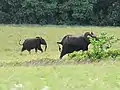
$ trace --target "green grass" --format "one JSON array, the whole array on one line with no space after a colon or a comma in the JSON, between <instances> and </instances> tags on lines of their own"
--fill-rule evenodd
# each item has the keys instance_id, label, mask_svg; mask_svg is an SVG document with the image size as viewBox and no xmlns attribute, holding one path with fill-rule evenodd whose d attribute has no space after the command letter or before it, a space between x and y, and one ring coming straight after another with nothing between
<instances>
[{"instance_id":1,"label":"green grass","mask_svg":"<svg viewBox=\"0 0 120 90\"><path fill-rule=\"evenodd\" d=\"M41 27L39 26L19 26L1 25L0 28L0 42L1 40L0 47L0 62L22 62L31 60L44 59L42 58L58 59L60 54L59 50L58 52L58 47L56 43L56 42L61 40L61 39L64 35L69 34L79 35L87 31L92 31L96 33L97 35L101 32L104 31L108 33L109 34L113 34L117 37L119 38L120 28L118 27L68 27L70 26L63 27L57 26L59 27L48 26L44 27L46 26ZM48 44L48 48L46 52L42 53L40 51L36 54L34 50L32 50L31 55L26 51L21 54L21 48L23 47L18 44L20 39L22 40L22 43L26 38L30 38L35 37L37 36L42 36L46 40ZM116 47L114 48L119 48L120 46L119 47L120 42L114 46ZM67 55L66 57L63 58L67 58Z\"/></svg>"},{"instance_id":2,"label":"green grass","mask_svg":"<svg viewBox=\"0 0 120 90\"><path fill-rule=\"evenodd\" d=\"M9 89L15 87L15 84L22 84L22 90L42 90L41 88L45 87L43 86L48 86L49 88L49 90L119 90L120 88L120 67L120 62L115 63L111 62L107 63L99 63L89 64L73 65L69 65L63 66L65 65L57 66L50 66L32 67L12 67L0 68L0 90L11 90ZM18 88L17 90L19 90Z\"/></svg>"},{"instance_id":3,"label":"green grass","mask_svg":"<svg viewBox=\"0 0 120 90\"><path fill-rule=\"evenodd\" d=\"M56 43L57 41L61 40L61 39L64 35L69 34L79 35L87 31L92 31L96 33L98 36L100 32L104 31L111 35L112 34L113 34L118 38L120 38L120 32L119 27L90 27L88 26L84 27L80 27L74 26L76 27L64 26L23 26L25 25L20 26L6 25L1 25L0 28L0 42L1 40L0 47L0 66L4 63L10 63L0 68L0 90L11 90L11 88L15 87L15 84L22 84L23 86L22 90L43 90L41 89L45 86L49 86L49 90L114 90L119 90L120 86L120 61L114 62L112 60L104 61L98 63L84 64L74 65L76 64L70 65L71 64L65 65L58 65L38 66L17 66L15 67L10 65L10 64L20 62L21 63L26 62L30 60L32 61L37 60L43 60L41 59L48 60L46 59L55 60L59 59L60 52L58 51L58 47ZM21 38L22 42L27 38L37 37L35 36L41 36L46 39L47 43L48 43L48 47L47 51L43 53L39 52L38 51L37 55L33 49L30 55L27 51L26 51L21 54L21 50L22 46L19 45L19 41ZM119 49L120 47L120 42L116 44L115 44L113 48ZM66 56L62 59L67 59L67 54Z\"/></svg>"}]
</instances>

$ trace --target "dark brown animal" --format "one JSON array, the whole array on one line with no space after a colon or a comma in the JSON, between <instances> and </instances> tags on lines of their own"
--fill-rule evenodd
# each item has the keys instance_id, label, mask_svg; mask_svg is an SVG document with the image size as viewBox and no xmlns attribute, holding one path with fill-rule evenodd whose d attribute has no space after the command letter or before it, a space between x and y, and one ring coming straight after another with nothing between
<instances>
[{"instance_id":1,"label":"dark brown animal","mask_svg":"<svg viewBox=\"0 0 120 90\"><path fill-rule=\"evenodd\" d=\"M68 35L64 36L64 38L60 41L62 42L57 42L57 44L61 44L62 46L62 50L60 55L60 59L65 55L71 53L75 51L80 51L80 50L84 51L88 50L88 46L90 43L89 37L88 36L92 37L97 39L95 35L94 36L93 32L87 32L82 35L78 36ZM59 47L60 49L60 46Z\"/></svg>"},{"instance_id":2,"label":"dark brown animal","mask_svg":"<svg viewBox=\"0 0 120 90\"><path fill-rule=\"evenodd\" d=\"M23 46L21 50L22 53L24 50L30 51L29 52L30 54L31 49L35 49L36 54L38 49L39 50L42 52L43 52L43 48L42 50L41 45L45 45L45 52L47 48L47 44L45 40L41 37L38 37L34 38L26 39L23 43L23 44L20 43L21 39L19 42L20 45L24 45Z\"/></svg>"}]
</instances>

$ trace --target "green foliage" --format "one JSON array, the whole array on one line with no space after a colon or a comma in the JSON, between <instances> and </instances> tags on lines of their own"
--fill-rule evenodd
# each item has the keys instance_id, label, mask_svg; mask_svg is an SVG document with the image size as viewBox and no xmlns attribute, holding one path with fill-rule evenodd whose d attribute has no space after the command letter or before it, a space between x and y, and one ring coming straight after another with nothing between
<instances>
[{"instance_id":1,"label":"green foliage","mask_svg":"<svg viewBox=\"0 0 120 90\"><path fill-rule=\"evenodd\" d=\"M101 25L103 26L108 25L119 26L120 24L120 4L119 0L1 0L0 3L0 14L1 20L0 18L0 23L4 23L23 24L39 24L43 25L48 24L54 24L73 25Z\"/></svg>"},{"instance_id":2,"label":"green foliage","mask_svg":"<svg viewBox=\"0 0 120 90\"><path fill-rule=\"evenodd\" d=\"M108 21L110 25L119 26L120 24L120 3L114 3L113 6L112 5L109 9L110 14L109 12L108 16Z\"/></svg>"},{"instance_id":3,"label":"green foliage","mask_svg":"<svg viewBox=\"0 0 120 90\"><path fill-rule=\"evenodd\" d=\"M111 47L115 44L113 43L117 43L119 40L120 39L116 39L113 35L110 36L106 33L101 33L99 37L98 36L98 40L97 40L94 38L90 38L90 41L92 45L92 49L88 51L83 51L85 52L81 51L79 52L75 52L71 54L70 53L70 58L72 58L76 60L85 60L89 59L93 61L95 60L99 60L111 57L111 58L116 59L116 57L120 55L120 50L112 50Z\"/></svg>"},{"instance_id":4,"label":"green foliage","mask_svg":"<svg viewBox=\"0 0 120 90\"><path fill-rule=\"evenodd\" d=\"M115 61L116 58L117 57L120 55L120 50L108 50L107 52L108 56L112 57Z\"/></svg>"}]
</instances>

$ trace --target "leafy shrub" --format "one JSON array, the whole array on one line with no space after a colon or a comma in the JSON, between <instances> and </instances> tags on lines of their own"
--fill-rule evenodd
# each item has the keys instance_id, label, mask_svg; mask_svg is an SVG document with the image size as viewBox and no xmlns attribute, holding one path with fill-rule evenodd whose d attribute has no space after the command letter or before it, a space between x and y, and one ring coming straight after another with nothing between
<instances>
[{"instance_id":1,"label":"leafy shrub","mask_svg":"<svg viewBox=\"0 0 120 90\"><path fill-rule=\"evenodd\" d=\"M109 50L108 49L107 54L115 60L117 56L118 57L120 54L120 50Z\"/></svg>"},{"instance_id":2,"label":"leafy shrub","mask_svg":"<svg viewBox=\"0 0 120 90\"><path fill-rule=\"evenodd\" d=\"M88 59L92 61L100 60L111 57L111 58L116 59L116 56L117 58L120 54L120 50L114 50L110 48L115 44L113 43L117 43L119 41L118 37L117 40L114 36L114 35L109 36L107 33L101 33L99 37L98 36L98 40L94 39L95 38L90 38L90 41L92 45L92 49L87 51L82 52L84 51L74 52L69 55L69 56L71 59L78 60L78 61L83 60L88 60Z\"/></svg>"}]
</instances>

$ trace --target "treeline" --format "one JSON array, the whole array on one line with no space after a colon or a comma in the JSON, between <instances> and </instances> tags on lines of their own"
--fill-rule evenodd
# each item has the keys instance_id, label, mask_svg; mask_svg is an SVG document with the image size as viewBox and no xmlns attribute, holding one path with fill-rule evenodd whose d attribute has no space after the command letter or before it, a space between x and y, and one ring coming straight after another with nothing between
<instances>
[{"instance_id":1,"label":"treeline","mask_svg":"<svg viewBox=\"0 0 120 90\"><path fill-rule=\"evenodd\" d=\"M120 26L120 0L0 0L0 23L3 24L37 24L44 25L48 24L59 25L88 25L107 26Z\"/></svg>"}]
</instances>

